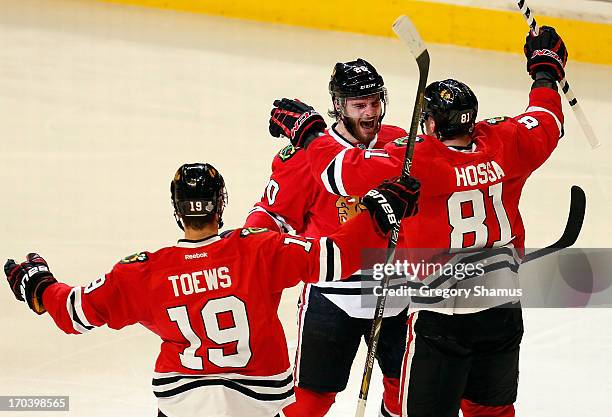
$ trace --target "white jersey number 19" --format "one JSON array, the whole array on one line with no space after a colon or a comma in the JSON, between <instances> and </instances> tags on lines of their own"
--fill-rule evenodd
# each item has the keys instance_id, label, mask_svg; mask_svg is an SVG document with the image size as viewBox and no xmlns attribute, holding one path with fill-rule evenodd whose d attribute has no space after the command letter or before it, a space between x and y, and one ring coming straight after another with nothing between
<instances>
[{"instance_id":1,"label":"white jersey number 19","mask_svg":"<svg viewBox=\"0 0 612 417\"><path fill-rule=\"evenodd\" d=\"M245 303L234 295L222 298L209 300L201 310L201 314L207 338L219 345L231 343L236 343L235 353L225 354L223 348L208 348L206 354L210 362L219 367L225 367L238 368L246 366L252 355L249 344L250 332ZM202 357L196 356L196 352L202 345L201 339L193 330L188 314L186 306L180 306L167 309L170 320L177 323L181 333L190 344L179 356L181 363L184 367L195 370L204 370ZM221 313L230 313L234 326L222 327L218 318Z\"/></svg>"}]
</instances>

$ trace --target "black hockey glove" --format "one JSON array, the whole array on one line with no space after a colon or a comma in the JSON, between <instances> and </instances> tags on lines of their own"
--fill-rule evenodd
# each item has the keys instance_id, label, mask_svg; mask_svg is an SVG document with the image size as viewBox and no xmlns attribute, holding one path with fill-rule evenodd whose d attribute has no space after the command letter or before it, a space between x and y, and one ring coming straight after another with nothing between
<instances>
[{"instance_id":1,"label":"black hockey glove","mask_svg":"<svg viewBox=\"0 0 612 417\"><path fill-rule=\"evenodd\" d=\"M3 267L11 289L18 301L26 301L29 307L36 313L40 315L46 312L42 302L42 296L45 289L50 285L57 282L48 268L46 261L36 253L29 253L26 258L26 262L17 265L13 259L8 259Z\"/></svg>"},{"instance_id":2,"label":"black hockey glove","mask_svg":"<svg viewBox=\"0 0 612 417\"><path fill-rule=\"evenodd\" d=\"M524 46L524 52L527 59L527 71L535 81L537 72L546 72L557 82L565 77L564 68L567 62L568 54L564 43L553 27L544 26L540 28L538 36L534 36L531 32L527 35L526 42Z\"/></svg>"},{"instance_id":3,"label":"black hockey glove","mask_svg":"<svg viewBox=\"0 0 612 417\"><path fill-rule=\"evenodd\" d=\"M283 98L284 99L274 101L269 122L269 131L272 136L279 137L282 135L290 139L292 145L296 147L305 147L315 138L327 128L327 126L322 116L310 106L296 99L294 100Z\"/></svg>"},{"instance_id":4,"label":"black hockey glove","mask_svg":"<svg viewBox=\"0 0 612 417\"><path fill-rule=\"evenodd\" d=\"M369 191L362 199L362 203L368 210L382 232L386 234L390 232L393 226L403 218L415 215L418 211L418 201L420 190L420 184L417 179L410 177L407 178L402 177L390 179L384 182L376 188Z\"/></svg>"}]
</instances>

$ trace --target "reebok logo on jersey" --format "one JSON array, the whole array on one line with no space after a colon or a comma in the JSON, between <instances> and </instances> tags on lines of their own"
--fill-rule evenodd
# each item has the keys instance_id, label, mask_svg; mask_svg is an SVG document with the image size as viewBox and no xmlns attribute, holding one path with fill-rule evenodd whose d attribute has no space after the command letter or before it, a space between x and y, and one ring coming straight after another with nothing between
<instances>
[{"instance_id":1,"label":"reebok logo on jersey","mask_svg":"<svg viewBox=\"0 0 612 417\"><path fill-rule=\"evenodd\" d=\"M189 254L185 254L185 260L190 260L194 259L207 258L208 256L207 252L200 252L202 253Z\"/></svg>"}]
</instances>

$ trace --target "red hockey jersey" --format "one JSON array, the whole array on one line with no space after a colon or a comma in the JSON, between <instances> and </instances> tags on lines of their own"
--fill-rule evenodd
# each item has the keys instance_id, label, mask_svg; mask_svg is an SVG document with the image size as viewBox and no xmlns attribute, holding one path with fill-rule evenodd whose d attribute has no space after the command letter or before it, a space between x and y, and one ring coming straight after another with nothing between
<instances>
[{"instance_id":1,"label":"red hockey jersey","mask_svg":"<svg viewBox=\"0 0 612 417\"><path fill-rule=\"evenodd\" d=\"M376 232L369 215L365 214L355 218L328 238L311 239L250 228L240 229L198 241L180 240L176 246L164 248L154 253L144 252L125 258L108 273L84 287L71 287L59 282L47 288L43 297L44 305L58 326L67 333L83 333L105 324L115 330L138 322L160 336L163 341L155 367L153 386L162 412L169 416L272 416L293 399L293 382L288 358L286 338L276 312L282 289L296 285L299 281L324 282L347 277L360 267L360 250L363 244L380 245L386 240Z\"/></svg>"},{"instance_id":2,"label":"red hockey jersey","mask_svg":"<svg viewBox=\"0 0 612 417\"><path fill-rule=\"evenodd\" d=\"M344 189L327 191L320 183L320 178L314 178L309 167L307 153L302 149L289 145L278 153L273 160L271 176L263 196L251 211L245 222L245 227L264 227L281 231L295 231L306 236L317 237L333 233L343 223L360 212L360 199L368 190L377 186L381 181L375 183L368 181L368 187L356 193L347 194ZM373 306L364 309L359 277L354 277L353 282L327 283L318 285L327 298L352 316L364 318L373 317ZM405 129L383 124L378 134L366 149L363 145L355 146L336 131L334 125L316 142L324 142L341 149L370 150L381 149L390 142L406 135ZM406 306L393 309L389 306L387 315L395 315Z\"/></svg>"},{"instance_id":3,"label":"red hockey jersey","mask_svg":"<svg viewBox=\"0 0 612 417\"><path fill-rule=\"evenodd\" d=\"M525 231L519 210L519 200L526 180L551 154L562 135L563 114L559 94L549 88L539 88L531 90L529 106L525 113L513 118L499 117L477 123L472 136L474 142L466 149L448 147L434 137L422 136L417 138L411 172L422 183L418 215L402 220L402 229L405 233L403 244L411 248L478 248L505 247L524 248ZM318 139L311 143L306 152L315 178L319 178L328 191L346 195L362 194L383 180L401 174L407 139L403 138L386 145L383 151L367 151L345 147L338 143Z\"/></svg>"}]
</instances>

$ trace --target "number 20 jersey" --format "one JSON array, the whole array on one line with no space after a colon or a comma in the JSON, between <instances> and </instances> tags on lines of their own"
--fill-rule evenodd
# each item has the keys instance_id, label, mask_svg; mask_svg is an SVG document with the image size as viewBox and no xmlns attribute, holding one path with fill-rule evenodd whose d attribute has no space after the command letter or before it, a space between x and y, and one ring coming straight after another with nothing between
<instances>
[{"instance_id":1,"label":"number 20 jersey","mask_svg":"<svg viewBox=\"0 0 612 417\"><path fill-rule=\"evenodd\" d=\"M299 234L314 237L328 235L336 230L346 221L361 212L360 197L383 181L367 181L368 186L360 188L359 192L346 194L343 189L338 190L329 187L329 181L323 186L320 182L320 175L313 177L308 161L308 150L288 146L276 155L272 163L272 174L263 196L250 213L245 222L245 226L264 227L281 231L295 231ZM352 317L361 318L373 318L375 302L364 303L364 295L377 283L365 282L361 276L368 271L360 271L348 281L312 284L329 300ZM317 140L335 145L342 149L364 149L366 155L382 151L383 146L406 135L405 129L383 124L375 139L370 142L366 148L354 145L336 131L336 124L328 129L325 135ZM398 298L386 304L385 317L394 316L404 310L407 304ZM307 301L310 285L303 290L302 298ZM326 174L334 185L334 171ZM397 285L397 279L390 284ZM380 247L386 247L386 242Z\"/></svg>"}]
</instances>

